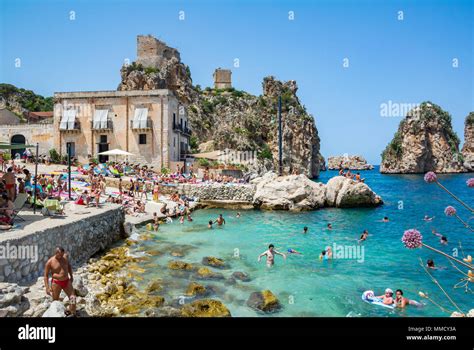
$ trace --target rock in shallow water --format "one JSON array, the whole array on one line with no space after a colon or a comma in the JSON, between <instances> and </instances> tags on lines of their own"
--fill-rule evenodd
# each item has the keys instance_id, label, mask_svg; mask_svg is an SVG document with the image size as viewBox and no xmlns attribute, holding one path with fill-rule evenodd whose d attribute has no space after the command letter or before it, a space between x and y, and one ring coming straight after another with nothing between
<instances>
[{"instance_id":1,"label":"rock in shallow water","mask_svg":"<svg viewBox=\"0 0 474 350\"><path fill-rule=\"evenodd\" d=\"M341 176L337 176L330 179L326 185L326 205L332 207L368 207L381 205L383 202L380 196L376 195L376 193L371 190L367 184L361 182L357 182L351 179Z\"/></svg>"},{"instance_id":2,"label":"rock in shallow water","mask_svg":"<svg viewBox=\"0 0 474 350\"><path fill-rule=\"evenodd\" d=\"M210 256L209 256L202 258L202 264L204 265L223 269L228 267L226 263L222 259Z\"/></svg>"},{"instance_id":3,"label":"rock in shallow water","mask_svg":"<svg viewBox=\"0 0 474 350\"><path fill-rule=\"evenodd\" d=\"M181 310L181 315L185 317L230 317L231 313L224 304L220 301L212 299L201 299L185 305Z\"/></svg>"},{"instance_id":4,"label":"rock in shallow water","mask_svg":"<svg viewBox=\"0 0 474 350\"><path fill-rule=\"evenodd\" d=\"M277 297L269 290L265 290L260 292L255 292L250 295L247 301L247 305L253 309L267 313L277 312L281 309L281 305Z\"/></svg>"}]
</instances>

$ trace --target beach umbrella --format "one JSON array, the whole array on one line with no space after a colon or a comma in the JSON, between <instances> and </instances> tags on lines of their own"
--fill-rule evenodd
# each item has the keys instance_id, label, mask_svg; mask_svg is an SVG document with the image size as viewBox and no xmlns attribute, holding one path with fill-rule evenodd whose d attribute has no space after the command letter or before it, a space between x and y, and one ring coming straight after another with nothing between
<instances>
[{"instance_id":1,"label":"beach umbrella","mask_svg":"<svg viewBox=\"0 0 474 350\"><path fill-rule=\"evenodd\" d=\"M98 153L98 155L113 156L115 156L115 159L117 159L117 156L133 156L134 154L118 149L115 149L111 150Z\"/></svg>"}]
</instances>

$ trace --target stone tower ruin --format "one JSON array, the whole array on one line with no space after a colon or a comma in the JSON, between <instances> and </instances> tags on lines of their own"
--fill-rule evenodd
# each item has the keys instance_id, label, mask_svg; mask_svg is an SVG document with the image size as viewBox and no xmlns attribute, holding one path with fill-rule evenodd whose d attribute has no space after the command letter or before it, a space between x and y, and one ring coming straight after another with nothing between
<instances>
[{"instance_id":1,"label":"stone tower ruin","mask_svg":"<svg viewBox=\"0 0 474 350\"><path fill-rule=\"evenodd\" d=\"M225 69L217 68L214 73L213 75L214 79L214 85L215 89L223 89L232 88L231 78L231 74L232 74L231 70Z\"/></svg>"},{"instance_id":2,"label":"stone tower ruin","mask_svg":"<svg viewBox=\"0 0 474 350\"><path fill-rule=\"evenodd\" d=\"M175 49L168 46L163 42L157 39L150 35L137 35L137 58L136 63L143 65L145 67L152 67L156 68L162 65L164 60L169 60L175 56L180 62L180 56L179 52Z\"/></svg>"}]
</instances>

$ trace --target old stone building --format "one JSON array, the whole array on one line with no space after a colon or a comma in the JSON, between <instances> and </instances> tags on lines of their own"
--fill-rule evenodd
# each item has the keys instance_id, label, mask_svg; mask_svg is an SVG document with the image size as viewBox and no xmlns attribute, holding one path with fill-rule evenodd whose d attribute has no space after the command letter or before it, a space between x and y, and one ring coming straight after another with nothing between
<instances>
[{"instance_id":1,"label":"old stone building","mask_svg":"<svg viewBox=\"0 0 474 350\"><path fill-rule=\"evenodd\" d=\"M214 81L214 87L217 89L223 89L232 88L231 75L232 74L231 70L225 69L217 68L214 73L213 75Z\"/></svg>"},{"instance_id":2,"label":"old stone building","mask_svg":"<svg viewBox=\"0 0 474 350\"><path fill-rule=\"evenodd\" d=\"M185 107L179 103L174 93L167 89L142 91L104 91L82 92L59 92L54 94L55 102L54 116L55 136L55 147L60 154L66 154L69 143L73 155L78 158L79 162L86 163L90 157L97 158L102 162L107 161L109 157L97 155L98 153L114 149L119 149L135 154L129 160L134 163L149 164L159 169L163 167L171 168L183 160L188 152L190 132Z\"/></svg>"}]
</instances>

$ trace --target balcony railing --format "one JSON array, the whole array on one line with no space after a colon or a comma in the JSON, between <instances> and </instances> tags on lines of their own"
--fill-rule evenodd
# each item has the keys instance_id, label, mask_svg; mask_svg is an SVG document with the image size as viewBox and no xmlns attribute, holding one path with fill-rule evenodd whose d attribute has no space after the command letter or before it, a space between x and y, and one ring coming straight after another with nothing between
<instances>
[{"instance_id":1,"label":"balcony railing","mask_svg":"<svg viewBox=\"0 0 474 350\"><path fill-rule=\"evenodd\" d=\"M149 118L148 117L145 124L143 121L137 121L135 124L133 120L131 121L130 122L130 128L133 130L145 130L152 129L152 120Z\"/></svg>"},{"instance_id":2,"label":"balcony railing","mask_svg":"<svg viewBox=\"0 0 474 350\"><path fill-rule=\"evenodd\" d=\"M112 120L107 120L106 123L104 123L99 121L93 122L95 121L91 121L91 130L96 131L104 131L102 132L108 131L112 131L113 129L113 124Z\"/></svg>"},{"instance_id":3,"label":"balcony railing","mask_svg":"<svg viewBox=\"0 0 474 350\"><path fill-rule=\"evenodd\" d=\"M190 129L186 127L181 124L180 124L173 122L173 131L175 131L181 133L186 136L190 136L191 135L191 131Z\"/></svg>"},{"instance_id":4,"label":"balcony railing","mask_svg":"<svg viewBox=\"0 0 474 350\"><path fill-rule=\"evenodd\" d=\"M62 132L79 132L81 129L80 122L76 120L75 122L74 120L74 124L72 128L71 129L70 124L69 122L64 125L65 126L61 125L61 121L59 124L59 130Z\"/></svg>"}]
</instances>

